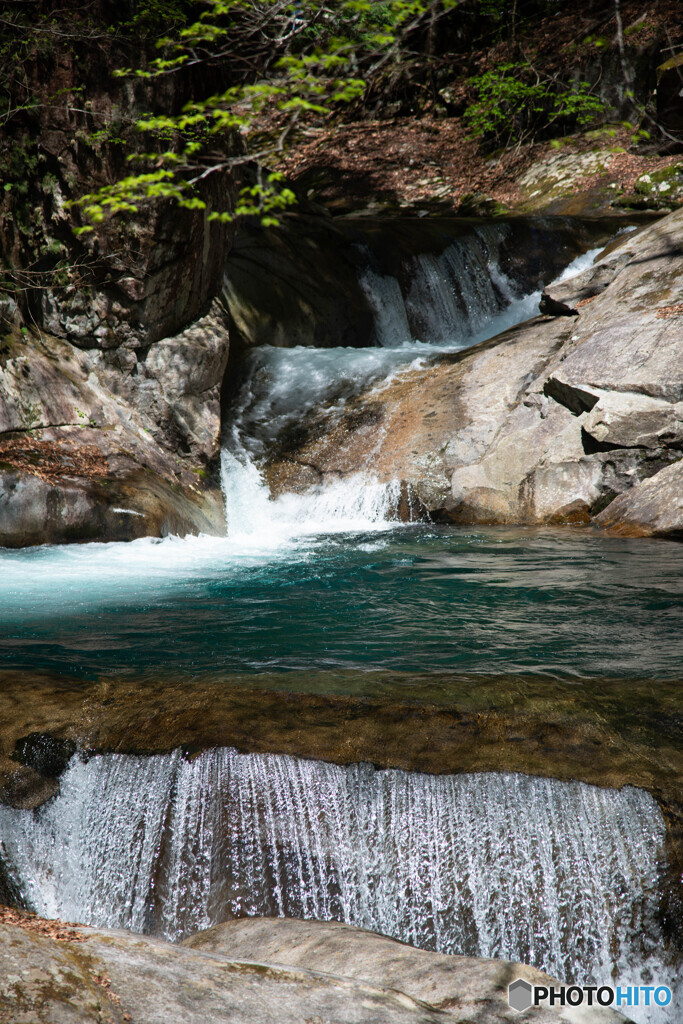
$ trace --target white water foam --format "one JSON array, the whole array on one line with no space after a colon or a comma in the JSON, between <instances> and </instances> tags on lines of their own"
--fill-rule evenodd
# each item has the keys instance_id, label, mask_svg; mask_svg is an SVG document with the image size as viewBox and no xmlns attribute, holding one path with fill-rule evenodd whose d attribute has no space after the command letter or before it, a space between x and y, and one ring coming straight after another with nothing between
<instances>
[{"instance_id":1,"label":"white water foam","mask_svg":"<svg viewBox=\"0 0 683 1024\"><path fill-rule=\"evenodd\" d=\"M246 454L240 459L225 449L222 454L222 473L228 531L231 542L237 544L254 540L279 548L302 538L310 538L321 534L367 532L396 528L396 511L401 495L401 482L379 483L366 473L357 473L326 484L312 487L303 494L286 493L273 500L258 468Z\"/></svg>"},{"instance_id":2,"label":"white water foam","mask_svg":"<svg viewBox=\"0 0 683 1024\"><path fill-rule=\"evenodd\" d=\"M500 957L532 963L571 983L672 984L662 960L663 940L656 921L658 874L665 826L656 802L645 792L627 787L620 791L513 774L433 776L355 765L344 767L278 755L241 754L222 748L187 761L178 753L150 758L110 754L73 762L61 780L61 795L34 813L0 808L0 838L5 857L25 897L43 916L156 933L175 940L233 915L272 915L341 920L445 953ZM658 1010L651 1020L674 1020Z\"/></svg>"}]
</instances>

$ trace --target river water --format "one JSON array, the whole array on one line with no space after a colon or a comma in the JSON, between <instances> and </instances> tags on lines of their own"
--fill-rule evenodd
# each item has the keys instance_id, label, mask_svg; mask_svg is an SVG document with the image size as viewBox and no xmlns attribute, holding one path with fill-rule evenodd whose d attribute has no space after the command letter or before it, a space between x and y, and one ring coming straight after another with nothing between
<instances>
[{"instance_id":1,"label":"river water","mask_svg":"<svg viewBox=\"0 0 683 1024\"><path fill-rule=\"evenodd\" d=\"M370 382L396 375L441 351L459 350L535 314L540 291L522 295L498 267L498 235L488 228L434 256L416 257L407 290L394 278L366 270L362 281L375 303L379 346L365 349L258 348L250 357L249 371L224 427L223 476L228 536L145 539L129 543L48 546L0 553L0 654L3 665L87 675L166 669L188 676L219 670L231 673L333 668L546 673L559 676L674 676L679 674L683 547L671 542L615 539L584 529L480 528L397 523L394 514L399 484L378 485L370 469L303 495L284 495L272 501L258 465L274 438L321 403L340 404ZM562 277L588 267L599 250L592 250L572 262ZM409 336L420 327L424 333L418 341Z\"/></svg>"}]
</instances>

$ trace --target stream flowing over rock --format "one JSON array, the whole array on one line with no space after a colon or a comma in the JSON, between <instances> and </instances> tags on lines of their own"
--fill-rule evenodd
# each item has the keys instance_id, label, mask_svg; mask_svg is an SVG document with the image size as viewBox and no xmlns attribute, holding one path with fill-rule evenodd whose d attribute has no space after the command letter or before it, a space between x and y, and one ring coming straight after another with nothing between
<instances>
[{"instance_id":1,"label":"stream flowing over rock","mask_svg":"<svg viewBox=\"0 0 683 1024\"><path fill-rule=\"evenodd\" d=\"M679 211L636 233L629 234L585 272L552 287L553 297L581 309L578 319L536 317L466 352L447 353L408 367L335 407L320 407L291 439L281 435L266 463L265 474L274 494L302 490L361 472L381 482L400 480L413 496L413 509L463 523L584 523L592 521L635 535L679 536L683 523L683 495L676 482L683 445L683 341L680 306L683 265L683 212ZM633 508L625 496L611 515L603 509L634 487ZM647 510L639 512L638 487L644 481Z\"/></svg>"}]
</instances>

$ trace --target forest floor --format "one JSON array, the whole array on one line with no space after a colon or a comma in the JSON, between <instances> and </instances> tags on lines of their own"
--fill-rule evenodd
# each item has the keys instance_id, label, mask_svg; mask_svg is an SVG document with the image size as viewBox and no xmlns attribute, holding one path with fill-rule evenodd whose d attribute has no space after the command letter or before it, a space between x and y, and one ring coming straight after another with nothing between
<instances>
[{"instance_id":1,"label":"forest floor","mask_svg":"<svg viewBox=\"0 0 683 1024\"><path fill-rule=\"evenodd\" d=\"M350 123L308 130L308 137L290 153L283 166L288 175L308 198L325 205L332 213L410 209L418 212L470 213L469 197L485 197L509 209L534 208L535 204L521 181L528 170L559 155L580 157L574 163L576 173L566 183L555 212L563 212L569 198L577 197L575 212L589 212L602 193L605 203L622 194L632 195L639 177L681 164L681 157L629 151L630 137L628 130L620 127L563 138L560 149L550 141L528 144L491 156L483 155L476 140L470 139L461 119L422 116ZM597 153L600 160L590 160Z\"/></svg>"},{"instance_id":2,"label":"forest floor","mask_svg":"<svg viewBox=\"0 0 683 1024\"><path fill-rule=\"evenodd\" d=\"M676 155L659 155L654 138L652 92L649 101L638 101L629 114L630 123L605 124L564 137L537 141L531 136L516 144L509 141L497 151L488 151L472 135L462 115L474 98L471 78L515 62L525 62L551 85L556 80L596 78L611 99L623 92L623 72L613 4L575 4L554 15L511 31L506 38L487 45L483 37L473 47L447 48L430 59L433 68L418 59L411 79L400 88L417 102L404 116L382 117L369 120L363 110L302 131L281 166L302 196L323 204L333 213L411 211L415 213L483 213L482 202L524 212L542 209L559 213L603 213L612 206L624 208L632 197L637 208L662 208L654 195L644 204L638 178L680 165L679 181L673 181L683 200L683 144ZM679 0L622 0L621 13L626 59L631 61L643 96L655 86L655 66L683 48L683 24ZM446 76L447 88L428 87L427 80ZM552 164L551 178L562 178L562 182L544 180L543 165ZM672 199L676 190L663 187L661 199ZM640 127L653 133L652 142L636 132Z\"/></svg>"}]
</instances>

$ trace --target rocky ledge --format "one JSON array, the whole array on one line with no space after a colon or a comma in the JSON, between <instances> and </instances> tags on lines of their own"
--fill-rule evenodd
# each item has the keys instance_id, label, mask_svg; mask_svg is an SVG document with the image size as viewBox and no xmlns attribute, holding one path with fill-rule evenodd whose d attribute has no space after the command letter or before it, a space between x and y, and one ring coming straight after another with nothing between
<instances>
[{"instance_id":1,"label":"rocky ledge","mask_svg":"<svg viewBox=\"0 0 683 1024\"><path fill-rule=\"evenodd\" d=\"M462 523L590 523L633 536L683 537L683 211L678 211L610 246L590 269L558 286L552 297L578 310L579 316L538 317L472 349L431 360L425 368L412 369L334 409L319 409L291 444L283 443L265 468L272 492L304 491L327 480L365 471L384 481L400 478L414 499L404 503L403 514L425 514Z\"/></svg>"},{"instance_id":2,"label":"rocky ledge","mask_svg":"<svg viewBox=\"0 0 683 1024\"><path fill-rule=\"evenodd\" d=\"M38 1019L49 1024L63 1024L67 1021L149 1024L162 1020L168 1024L299 1024L318 1021L333 1024L463 1024L494 1024L529 1019L542 1024L618 1024L627 1018L608 1008L581 1008L540 1006L520 1014L508 1006L507 985L519 978L544 986L560 983L534 968L512 962L447 956L418 950L373 933L334 923L270 919L237 920L194 936L180 946L134 934L62 925L16 914L4 915L6 923L0 923L0 1017L9 1024Z\"/></svg>"}]
</instances>

